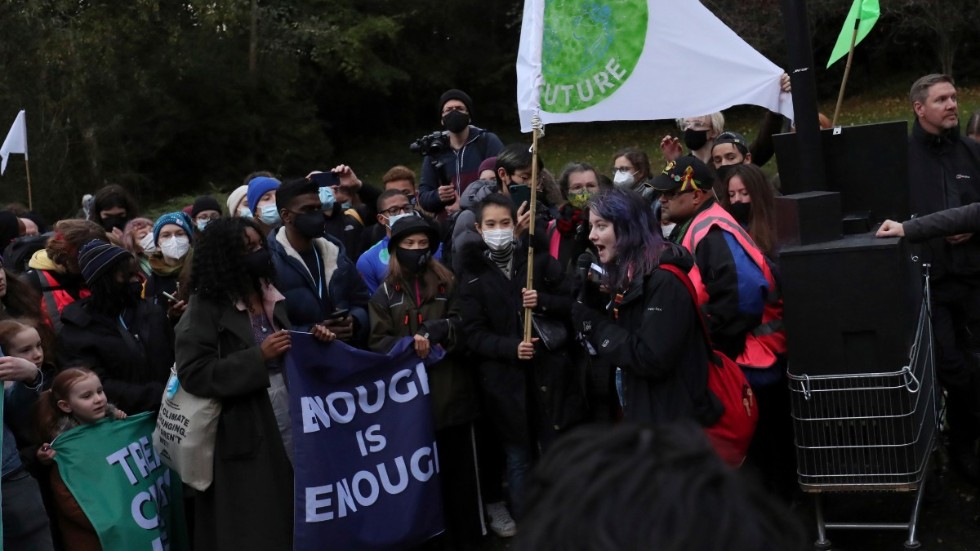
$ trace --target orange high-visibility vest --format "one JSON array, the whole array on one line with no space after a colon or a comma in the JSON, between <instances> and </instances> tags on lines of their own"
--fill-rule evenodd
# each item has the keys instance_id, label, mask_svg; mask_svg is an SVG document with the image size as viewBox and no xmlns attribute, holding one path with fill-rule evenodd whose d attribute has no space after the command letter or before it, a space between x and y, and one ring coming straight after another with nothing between
<instances>
[{"instance_id":1,"label":"orange high-visibility vest","mask_svg":"<svg viewBox=\"0 0 980 551\"><path fill-rule=\"evenodd\" d=\"M733 236L749 257L761 270L768 285L769 291L763 311L761 324L746 334L744 351L734 360L741 366L752 368L769 368L777 362L777 355L786 353L786 337L782 322L783 305L775 280L763 254L748 234L734 218L715 201L711 206L696 214L682 240L682 245L694 256L698 245L713 227L717 227ZM707 303L710 298L701 277L699 268L696 263L688 274L697 291L699 306Z\"/></svg>"},{"instance_id":2,"label":"orange high-visibility vest","mask_svg":"<svg viewBox=\"0 0 980 551\"><path fill-rule=\"evenodd\" d=\"M75 301L74 297L61 287L60 283L46 270L35 270L41 287L42 296L41 303L42 309L47 317L46 321L56 332L60 330L62 325L60 315L65 307ZM86 298L92 293L87 289L80 290L80 298Z\"/></svg>"}]
</instances>

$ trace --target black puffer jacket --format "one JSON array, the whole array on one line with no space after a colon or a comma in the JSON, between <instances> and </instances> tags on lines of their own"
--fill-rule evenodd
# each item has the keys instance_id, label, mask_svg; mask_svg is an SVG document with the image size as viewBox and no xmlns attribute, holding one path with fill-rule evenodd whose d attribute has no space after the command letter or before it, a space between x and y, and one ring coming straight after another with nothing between
<instances>
[{"instance_id":1,"label":"black puffer jacket","mask_svg":"<svg viewBox=\"0 0 980 551\"><path fill-rule=\"evenodd\" d=\"M108 400L128 414L157 410L174 360L174 335L172 327L163 310L159 306L141 301L133 314L125 316L129 332L120 325L118 318L99 313L91 307L91 297L67 305L61 315L63 326L57 337L59 356L62 367L86 366L99 375Z\"/></svg>"},{"instance_id":2,"label":"black puffer jacket","mask_svg":"<svg viewBox=\"0 0 980 551\"><path fill-rule=\"evenodd\" d=\"M526 285L527 263L527 249L523 246L515 246L511 278L507 278L485 253L487 249L482 242L462 248L463 273L460 279L460 311L468 347L479 363L480 381L487 400L487 413L506 442L517 445L529 445L527 399L528 386L533 389L550 425L556 431L564 430L582 419L585 411L583 393L566 350L548 351L539 341L532 361L517 360L517 349L523 335L521 289ZM539 313L566 324L570 316L571 300L569 290L564 287L564 275L558 263L548 255L546 246L535 246L534 288L538 290ZM567 342L566 349L575 343Z\"/></svg>"},{"instance_id":3,"label":"black puffer jacket","mask_svg":"<svg viewBox=\"0 0 980 551\"><path fill-rule=\"evenodd\" d=\"M694 302L683 282L673 273L657 267L650 275L633 280L618 306L616 314L611 303L607 317L598 320L586 336L601 358L623 369L624 414L627 420L648 423L670 422L680 419L693 419L705 426L713 424L721 413L720 404L707 391L708 361L707 350L700 327ZM671 263L687 273L693 265L692 257L680 246L671 246L661 257L661 264ZM588 305L595 306L602 300L591 300Z\"/></svg>"}]
</instances>

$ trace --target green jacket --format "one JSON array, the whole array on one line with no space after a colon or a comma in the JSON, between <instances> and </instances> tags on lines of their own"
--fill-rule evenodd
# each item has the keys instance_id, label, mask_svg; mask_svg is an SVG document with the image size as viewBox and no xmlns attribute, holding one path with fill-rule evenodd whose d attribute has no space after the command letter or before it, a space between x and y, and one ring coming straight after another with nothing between
<instances>
[{"instance_id":1,"label":"green jacket","mask_svg":"<svg viewBox=\"0 0 980 551\"><path fill-rule=\"evenodd\" d=\"M428 368L435 425L436 430L469 422L476 417L478 406L474 373L464 367L459 349L462 345L455 292L450 293L443 289L433 298L418 305L414 281L410 283L403 280L399 285L395 286L383 282L369 302L370 329L369 348L374 351L385 353L401 338L417 334L428 335L432 346L441 345L447 352L446 358Z\"/></svg>"}]
</instances>

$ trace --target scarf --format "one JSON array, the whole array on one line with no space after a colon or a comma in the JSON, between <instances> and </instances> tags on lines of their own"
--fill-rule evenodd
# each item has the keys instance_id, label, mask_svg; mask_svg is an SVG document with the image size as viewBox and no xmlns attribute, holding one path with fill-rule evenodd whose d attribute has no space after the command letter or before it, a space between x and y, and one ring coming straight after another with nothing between
<instances>
[{"instance_id":1,"label":"scarf","mask_svg":"<svg viewBox=\"0 0 980 551\"><path fill-rule=\"evenodd\" d=\"M585 209L577 209L566 203L559 210L558 216L556 219L556 226L560 234L564 236L569 236L574 235L578 228L588 220Z\"/></svg>"}]
</instances>

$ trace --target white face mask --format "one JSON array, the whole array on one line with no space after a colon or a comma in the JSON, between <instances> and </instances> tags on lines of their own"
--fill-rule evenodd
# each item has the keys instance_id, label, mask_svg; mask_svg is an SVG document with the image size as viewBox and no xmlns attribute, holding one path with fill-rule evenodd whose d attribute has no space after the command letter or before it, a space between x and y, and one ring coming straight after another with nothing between
<instances>
[{"instance_id":1,"label":"white face mask","mask_svg":"<svg viewBox=\"0 0 980 551\"><path fill-rule=\"evenodd\" d=\"M482 233L484 240L490 249L495 251L506 250L513 242L513 228L507 228L505 229L498 229L484 230Z\"/></svg>"},{"instance_id":2,"label":"white face mask","mask_svg":"<svg viewBox=\"0 0 980 551\"><path fill-rule=\"evenodd\" d=\"M394 226L396 221L401 219L407 217L415 216L414 212L409 212L407 213L403 213L396 215L388 217L388 224L387 226L390 231Z\"/></svg>"},{"instance_id":3,"label":"white face mask","mask_svg":"<svg viewBox=\"0 0 980 551\"><path fill-rule=\"evenodd\" d=\"M154 242L153 234L152 231L147 233L144 237L140 239L139 244L144 253L149 254L154 253L157 249L156 245Z\"/></svg>"},{"instance_id":4,"label":"white face mask","mask_svg":"<svg viewBox=\"0 0 980 551\"><path fill-rule=\"evenodd\" d=\"M614 177L613 182L616 187L623 188L627 188L633 185L635 181L633 174L629 172L616 172Z\"/></svg>"},{"instance_id":5,"label":"white face mask","mask_svg":"<svg viewBox=\"0 0 980 551\"><path fill-rule=\"evenodd\" d=\"M190 247L189 238L185 236L174 236L162 242L160 247L163 254L165 256L172 259L178 260L184 257L187 253Z\"/></svg>"}]
</instances>

